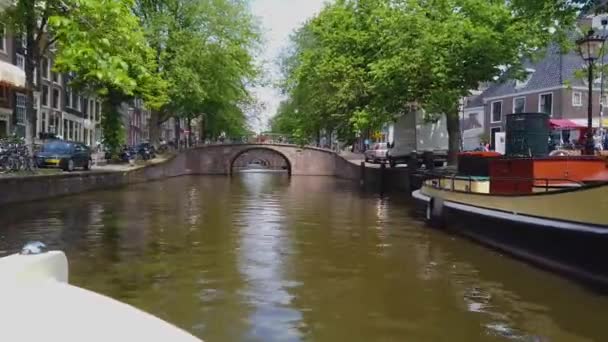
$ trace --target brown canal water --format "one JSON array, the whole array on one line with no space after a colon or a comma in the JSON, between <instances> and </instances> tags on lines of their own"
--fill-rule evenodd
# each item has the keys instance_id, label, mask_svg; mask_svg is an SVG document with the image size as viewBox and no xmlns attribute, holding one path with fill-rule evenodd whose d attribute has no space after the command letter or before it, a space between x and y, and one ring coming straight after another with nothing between
<instances>
[{"instance_id":1,"label":"brown canal water","mask_svg":"<svg viewBox=\"0 0 608 342\"><path fill-rule=\"evenodd\" d=\"M39 240L68 253L71 283L111 296L157 315L211 342L227 341L608 341L608 298L589 289L505 256L462 238L427 228L412 211L413 205L402 195L383 198L361 192L352 183L324 177L288 177L284 174L247 173L232 177L185 177L4 208L0 209L0 249L2 255L16 251L28 240Z\"/></svg>"}]
</instances>

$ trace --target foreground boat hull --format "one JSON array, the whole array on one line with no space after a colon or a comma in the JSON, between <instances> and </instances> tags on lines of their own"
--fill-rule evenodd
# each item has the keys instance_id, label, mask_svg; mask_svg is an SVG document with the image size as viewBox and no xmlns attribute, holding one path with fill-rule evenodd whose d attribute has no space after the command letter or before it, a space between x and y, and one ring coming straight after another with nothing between
<instances>
[{"instance_id":1,"label":"foreground boat hull","mask_svg":"<svg viewBox=\"0 0 608 342\"><path fill-rule=\"evenodd\" d=\"M426 211L427 218L431 221L440 219L444 226L451 230L535 264L586 282L608 286L608 225L600 223L608 221L608 209L603 201L608 195L608 188L604 186L597 186L578 192L578 202L570 203L569 207L560 204L549 196L499 196L462 194L434 189L427 187L415 192L414 196ZM567 191L553 195L566 195L570 197L577 192ZM572 207L585 206L585 202L587 206L576 214ZM518 202L514 197L523 197L524 201ZM581 194L586 194L587 199L583 202ZM559 204L555 209L551 209L551 205ZM432 208L433 204L442 208ZM564 197L557 196L562 202ZM575 219L564 219L571 216ZM563 210L569 211L564 215ZM494 205L504 210L497 209Z\"/></svg>"}]
</instances>

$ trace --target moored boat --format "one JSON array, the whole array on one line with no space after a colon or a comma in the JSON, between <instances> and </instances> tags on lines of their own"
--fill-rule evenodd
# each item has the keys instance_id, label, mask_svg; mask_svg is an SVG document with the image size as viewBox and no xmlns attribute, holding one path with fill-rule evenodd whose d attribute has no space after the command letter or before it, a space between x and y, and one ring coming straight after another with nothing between
<instances>
[{"instance_id":1,"label":"moored boat","mask_svg":"<svg viewBox=\"0 0 608 342\"><path fill-rule=\"evenodd\" d=\"M462 173L449 176L432 177L425 181L420 189L413 192L413 197L424 204L426 219L433 226L450 228L473 238L521 257L586 280L608 284L608 266L604 265L608 257L608 180L608 172L605 161L599 158L588 157L513 158L495 157L485 162L487 169L480 177Z\"/></svg>"}]
</instances>

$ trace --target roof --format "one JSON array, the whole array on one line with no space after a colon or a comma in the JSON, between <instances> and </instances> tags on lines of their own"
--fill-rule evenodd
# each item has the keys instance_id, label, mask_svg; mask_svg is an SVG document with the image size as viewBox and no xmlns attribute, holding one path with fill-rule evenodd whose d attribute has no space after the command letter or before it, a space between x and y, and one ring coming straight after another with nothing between
<instances>
[{"instance_id":1,"label":"roof","mask_svg":"<svg viewBox=\"0 0 608 342\"><path fill-rule=\"evenodd\" d=\"M560 47L554 43L548 47L543 57L537 61L524 63L524 67L534 70L531 76L526 83L516 88L517 81L513 79L506 79L493 83L482 95L483 98L494 97L499 97L549 88L559 87L565 85L574 86L587 86L584 80L575 77L575 72L580 69L584 68L584 63L576 50L571 50L563 55ZM596 34L605 36L608 35L608 31L596 30ZM574 32L570 37L575 38ZM608 57L605 57L607 63Z\"/></svg>"}]
</instances>

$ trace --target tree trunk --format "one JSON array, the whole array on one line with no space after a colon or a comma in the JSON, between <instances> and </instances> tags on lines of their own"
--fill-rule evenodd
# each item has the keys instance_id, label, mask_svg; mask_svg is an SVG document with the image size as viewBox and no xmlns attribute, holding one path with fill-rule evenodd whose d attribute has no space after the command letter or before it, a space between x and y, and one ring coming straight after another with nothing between
<instances>
[{"instance_id":1,"label":"tree trunk","mask_svg":"<svg viewBox=\"0 0 608 342\"><path fill-rule=\"evenodd\" d=\"M461 138L460 123L459 112L455 111L446 114L446 119L448 135L449 142L448 145L448 165L457 165L457 157L460 150L461 142L460 144Z\"/></svg>"},{"instance_id":2,"label":"tree trunk","mask_svg":"<svg viewBox=\"0 0 608 342\"><path fill-rule=\"evenodd\" d=\"M175 128L175 143L178 150L180 149L180 140L181 136L180 131L180 122L179 117L174 117L175 123L174 130Z\"/></svg>"},{"instance_id":3,"label":"tree trunk","mask_svg":"<svg viewBox=\"0 0 608 342\"><path fill-rule=\"evenodd\" d=\"M26 42L25 61L25 68L26 82L25 86L26 90L26 107L25 126L26 143L31 152L33 152L33 146L35 138L37 119L34 104L34 71L36 67L36 62L38 51L35 40L36 20L35 5L33 0L23 0L25 4L25 16L24 14L25 21L24 25Z\"/></svg>"},{"instance_id":4,"label":"tree trunk","mask_svg":"<svg viewBox=\"0 0 608 342\"><path fill-rule=\"evenodd\" d=\"M160 136L160 128L159 119L160 115L158 110L152 110L150 115L149 124L148 131L149 129L149 134L150 142L155 148L159 148Z\"/></svg>"},{"instance_id":5,"label":"tree trunk","mask_svg":"<svg viewBox=\"0 0 608 342\"><path fill-rule=\"evenodd\" d=\"M187 119L187 128L188 132L187 137L187 146L189 149L192 145L192 132L191 119L189 116Z\"/></svg>"}]
</instances>

